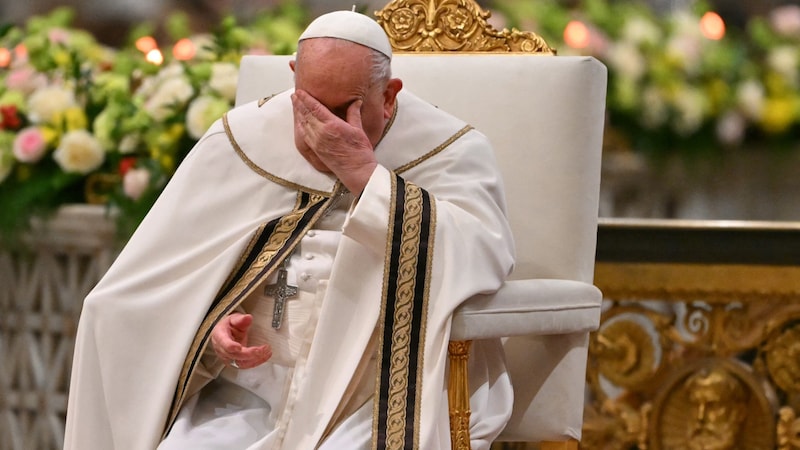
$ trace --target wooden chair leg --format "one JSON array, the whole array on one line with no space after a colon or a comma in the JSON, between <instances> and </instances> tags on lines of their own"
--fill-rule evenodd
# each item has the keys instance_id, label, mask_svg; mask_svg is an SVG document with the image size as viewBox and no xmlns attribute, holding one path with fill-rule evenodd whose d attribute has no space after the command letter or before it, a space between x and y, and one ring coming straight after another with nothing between
<instances>
[{"instance_id":1,"label":"wooden chair leg","mask_svg":"<svg viewBox=\"0 0 800 450\"><path fill-rule=\"evenodd\" d=\"M448 348L450 367L448 386L448 400L451 435L451 450L471 450L470 443L469 426L470 414L468 376L467 366L471 341L450 341Z\"/></svg>"},{"instance_id":2,"label":"wooden chair leg","mask_svg":"<svg viewBox=\"0 0 800 450\"><path fill-rule=\"evenodd\" d=\"M448 382L448 400L451 435L451 450L471 450L469 423L471 412L469 403L468 362L471 341L450 341L448 347L448 353L450 365L450 370ZM539 450L579 450L579 442L575 440L553 442L547 441L539 443Z\"/></svg>"},{"instance_id":3,"label":"wooden chair leg","mask_svg":"<svg viewBox=\"0 0 800 450\"><path fill-rule=\"evenodd\" d=\"M570 441L550 442L544 442L540 443L540 450L579 450L579 442L576 440L568 440Z\"/></svg>"}]
</instances>

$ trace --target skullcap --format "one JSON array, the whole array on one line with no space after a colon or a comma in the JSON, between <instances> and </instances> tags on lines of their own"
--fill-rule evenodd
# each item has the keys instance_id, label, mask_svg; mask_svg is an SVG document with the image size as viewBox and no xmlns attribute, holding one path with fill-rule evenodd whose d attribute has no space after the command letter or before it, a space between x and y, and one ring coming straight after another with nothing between
<instances>
[{"instance_id":1,"label":"skullcap","mask_svg":"<svg viewBox=\"0 0 800 450\"><path fill-rule=\"evenodd\" d=\"M392 55L391 45L385 32L376 21L363 14L352 11L343 10L325 14L312 21L300 37L299 41L307 39L324 37L341 39L353 42L375 50L385 55L391 59Z\"/></svg>"}]
</instances>

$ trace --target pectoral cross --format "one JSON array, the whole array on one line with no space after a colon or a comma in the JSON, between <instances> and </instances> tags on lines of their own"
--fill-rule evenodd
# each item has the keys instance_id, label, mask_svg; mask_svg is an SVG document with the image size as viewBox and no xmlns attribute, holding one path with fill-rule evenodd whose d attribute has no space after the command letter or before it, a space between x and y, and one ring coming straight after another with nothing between
<instances>
[{"instance_id":1,"label":"pectoral cross","mask_svg":"<svg viewBox=\"0 0 800 450\"><path fill-rule=\"evenodd\" d=\"M273 297L274 303L272 326L275 330L281 327L285 304L286 300L297 294L297 287L288 284L288 272L286 266L290 257L286 257L278 272L278 278L276 283L266 286L265 290L265 294Z\"/></svg>"}]
</instances>

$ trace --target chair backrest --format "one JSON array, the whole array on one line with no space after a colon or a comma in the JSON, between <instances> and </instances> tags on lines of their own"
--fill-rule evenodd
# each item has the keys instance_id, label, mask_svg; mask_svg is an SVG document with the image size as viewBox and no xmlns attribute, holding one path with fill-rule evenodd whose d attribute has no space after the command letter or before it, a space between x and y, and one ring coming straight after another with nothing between
<instances>
[{"instance_id":1,"label":"chair backrest","mask_svg":"<svg viewBox=\"0 0 800 450\"><path fill-rule=\"evenodd\" d=\"M493 143L506 187L510 219L516 242L517 258L513 279L546 278L570 279L592 283L593 278L600 177L600 159L605 109L606 67L594 58L521 54L396 54L393 61L393 76L403 79L405 88L443 109L463 119L488 136ZM291 87L292 75L288 65L291 56L245 56L241 62L236 104L255 100Z\"/></svg>"},{"instance_id":2,"label":"chair backrest","mask_svg":"<svg viewBox=\"0 0 800 450\"><path fill-rule=\"evenodd\" d=\"M514 53L395 54L393 61L393 75L403 79L406 89L468 122L487 135L493 143L506 187L510 219L516 242L517 262L512 279L551 278L593 282L607 73L605 65L590 57L550 56ZM511 420L499 440L536 442L580 439L581 430L588 342L588 333L506 338L505 348L516 399ZM259 99L292 86L292 75L288 65L291 56L246 56L241 62L236 104Z\"/></svg>"}]
</instances>

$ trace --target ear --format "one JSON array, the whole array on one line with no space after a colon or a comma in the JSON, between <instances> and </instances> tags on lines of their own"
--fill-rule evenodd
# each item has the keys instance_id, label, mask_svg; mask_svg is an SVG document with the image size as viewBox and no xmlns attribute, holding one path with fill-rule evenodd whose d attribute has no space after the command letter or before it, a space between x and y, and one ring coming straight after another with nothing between
<instances>
[{"instance_id":1,"label":"ear","mask_svg":"<svg viewBox=\"0 0 800 450\"><path fill-rule=\"evenodd\" d=\"M397 95L401 90L403 86L402 80L398 78L391 78L387 83L386 88L384 92L384 117L388 119L392 116L394 109Z\"/></svg>"},{"instance_id":2,"label":"ear","mask_svg":"<svg viewBox=\"0 0 800 450\"><path fill-rule=\"evenodd\" d=\"M292 72L294 73L295 71L295 67L296 61L294 60L290 60L289 62L289 66Z\"/></svg>"}]
</instances>

